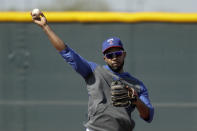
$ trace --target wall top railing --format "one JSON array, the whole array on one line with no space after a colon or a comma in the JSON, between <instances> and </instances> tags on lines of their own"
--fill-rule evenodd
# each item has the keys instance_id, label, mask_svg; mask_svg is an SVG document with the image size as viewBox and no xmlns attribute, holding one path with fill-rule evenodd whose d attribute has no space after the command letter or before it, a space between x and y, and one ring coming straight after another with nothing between
<instances>
[{"instance_id":1,"label":"wall top railing","mask_svg":"<svg viewBox=\"0 0 197 131\"><path fill-rule=\"evenodd\" d=\"M47 18L49 22L74 22L93 23L108 23L112 22L119 23L130 23L149 22L161 22L180 23L196 23L197 21L197 13L181 13L153 12L135 12L131 13L127 12L43 12ZM0 22L32 22L32 19L30 15L30 12L0 12Z\"/></svg>"}]
</instances>

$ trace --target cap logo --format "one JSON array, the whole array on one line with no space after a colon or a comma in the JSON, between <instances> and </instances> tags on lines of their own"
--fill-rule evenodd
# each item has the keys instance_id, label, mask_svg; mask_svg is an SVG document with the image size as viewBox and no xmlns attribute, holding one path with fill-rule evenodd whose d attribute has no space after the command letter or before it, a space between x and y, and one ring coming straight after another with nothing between
<instances>
[{"instance_id":1,"label":"cap logo","mask_svg":"<svg viewBox=\"0 0 197 131\"><path fill-rule=\"evenodd\" d=\"M108 39L107 41L111 46L113 43L114 39L112 38L110 39Z\"/></svg>"}]
</instances>

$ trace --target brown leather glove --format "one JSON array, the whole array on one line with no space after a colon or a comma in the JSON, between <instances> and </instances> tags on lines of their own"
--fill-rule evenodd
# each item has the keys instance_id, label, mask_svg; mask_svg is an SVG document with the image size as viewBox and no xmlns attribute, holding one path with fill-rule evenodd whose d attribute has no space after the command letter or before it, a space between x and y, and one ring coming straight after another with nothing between
<instances>
[{"instance_id":1,"label":"brown leather glove","mask_svg":"<svg viewBox=\"0 0 197 131\"><path fill-rule=\"evenodd\" d=\"M115 81L111 83L111 97L112 103L114 106L121 107L126 107L130 105L136 101L137 99L137 93L134 88L129 86L122 82L120 81L122 80L117 80L119 81Z\"/></svg>"}]
</instances>

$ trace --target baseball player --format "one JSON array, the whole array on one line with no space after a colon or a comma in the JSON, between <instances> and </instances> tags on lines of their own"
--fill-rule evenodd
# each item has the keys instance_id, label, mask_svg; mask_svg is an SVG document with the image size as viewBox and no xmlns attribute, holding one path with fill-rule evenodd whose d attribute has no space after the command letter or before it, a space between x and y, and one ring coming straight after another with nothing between
<instances>
[{"instance_id":1,"label":"baseball player","mask_svg":"<svg viewBox=\"0 0 197 131\"><path fill-rule=\"evenodd\" d=\"M116 37L112 37L104 41L102 45L102 51L104 60L106 63L106 65L102 66L93 62L89 62L78 54L60 39L53 31L48 24L46 18L42 12L41 12L39 17L32 15L33 22L40 26L46 34L54 47L57 49L66 62L70 64L74 70L80 74L84 79L87 85L87 90L89 95L88 110L88 118L87 122L84 126L86 127L86 131L131 131L134 129L135 123L131 117L131 113L136 109L137 109L141 118L146 121L150 123L152 121L154 113L154 109L150 102L147 89L143 83L139 80L135 78L123 69L124 64L124 60L126 56L126 52L120 39Z\"/></svg>"}]
</instances>

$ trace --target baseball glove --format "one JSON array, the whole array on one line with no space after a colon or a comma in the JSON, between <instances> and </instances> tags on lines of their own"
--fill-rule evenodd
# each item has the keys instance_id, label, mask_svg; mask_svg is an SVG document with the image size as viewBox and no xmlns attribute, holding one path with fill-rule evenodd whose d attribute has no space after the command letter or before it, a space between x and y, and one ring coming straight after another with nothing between
<instances>
[{"instance_id":1,"label":"baseball glove","mask_svg":"<svg viewBox=\"0 0 197 131\"><path fill-rule=\"evenodd\" d=\"M130 87L124 83L119 80L117 81L115 81L111 83L111 96L112 104L117 107L126 107L132 104L133 101L134 103L137 99L137 96L136 92L134 88Z\"/></svg>"}]
</instances>

